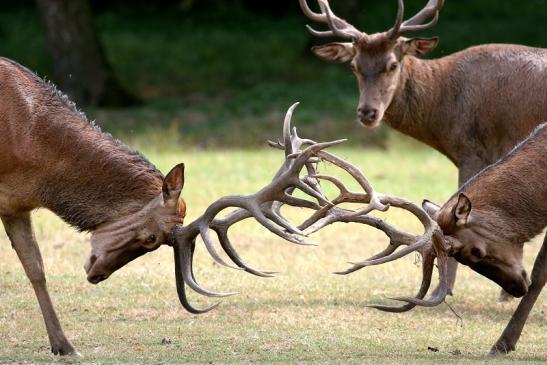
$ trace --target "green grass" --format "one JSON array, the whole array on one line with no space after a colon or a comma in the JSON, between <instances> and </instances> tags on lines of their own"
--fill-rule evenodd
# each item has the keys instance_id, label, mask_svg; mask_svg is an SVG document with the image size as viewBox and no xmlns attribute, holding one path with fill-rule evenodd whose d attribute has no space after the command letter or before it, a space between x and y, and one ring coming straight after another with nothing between
<instances>
[{"instance_id":1,"label":"green grass","mask_svg":"<svg viewBox=\"0 0 547 365\"><path fill-rule=\"evenodd\" d=\"M77 233L48 212L41 210L34 214L37 239L41 243L50 291L67 335L84 356L83 362L106 364L131 363L156 364L179 363L372 363L483 363L489 361L484 356L505 326L518 302L499 304L495 301L500 288L466 268L460 268L455 296L447 300L464 319L461 325L445 305L430 309L421 308L402 315L384 313L364 308L364 304L386 302L385 296L414 293L420 283L420 269L414 265L414 256L389 264L364 270L345 277L331 275L332 271L346 267L346 261L364 258L381 249L386 243L384 237L373 229L351 225L339 225L324 230L313 239L320 247L299 247L280 240L252 222L243 222L234 228L231 235L241 254L256 267L281 271L277 278L264 279L216 266L200 244L197 250L196 276L203 285L213 289L240 292L237 296L224 299L220 307L203 316L193 316L183 311L176 297L171 249L164 247L131 263L98 286L87 284L82 266L89 252L87 235ZM188 221L194 219L215 199L223 195L252 193L268 182L282 161L280 152L265 149L204 151L192 149L152 149L145 146L142 151L165 172L180 160L186 163L187 178L183 194L188 204ZM444 158L409 141L394 137L389 140L387 150L368 150L344 147L336 149L336 153L358 165L372 181L377 190L419 201L425 197L442 203L455 189L456 171ZM73 362L51 356L41 315L32 290L3 231L0 236L3 253L0 263L0 344L0 362ZM527 323L516 353L494 363L545 363L547 359L547 297L545 292L539 299ZM391 212L387 219L406 230L417 230L419 225L403 213ZM541 242L537 239L525 247L525 264L529 270ZM296 222L308 213L299 210L287 212ZM204 306L208 300L192 294L192 301ZM322 166L322 171L334 174L334 167ZM162 338L171 338L172 344L161 345ZM428 347L438 348L438 352L429 352Z\"/></svg>"}]
</instances>

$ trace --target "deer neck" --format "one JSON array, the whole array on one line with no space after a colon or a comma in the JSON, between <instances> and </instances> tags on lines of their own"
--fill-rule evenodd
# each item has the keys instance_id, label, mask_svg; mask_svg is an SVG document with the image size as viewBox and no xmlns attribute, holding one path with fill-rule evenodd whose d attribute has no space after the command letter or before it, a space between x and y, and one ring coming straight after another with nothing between
<instances>
[{"instance_id":1,"label":"deer neck","mask_svg":"<svg viewBox=\"0 0 547 365\"><path fill-rule=\"evenodd\" d=\"M497 234L507 240L521 245L541 232L547 225L547 187L545 183L547 179L547 170L537 166L547 166L547 152L545 148L547 141L547 123L538 128L526 139L518 145L507 155L495 163L486 168L472 178L450 199L454 202L461 191L470 197L473 207L487 222Z\"/></svg>"},{"instance_id":2,"label":"deer neck","mask_svg":"<svg viewBox=\"0 0 547 365\"><path fill-rule=\"evenodd\" d=\"M433 119L440 92L439 86L443 76L443 69L440 65L438 60L425 61L415 57L407 56L404 61L400 78L399 85L390 105L386 111L384 121L391 127L422 142L427 144L440 151L444 152L439 139L439 126Z\"/></svg>"},{"instance_id":3,"label":"deer neck","mask_svg":"<svg viewBox=\"0 0 547 365\"><path fill-rule=\"evenodd\" d=\"M73 113L68 121L66 117L49 120L48 133L41 135L42 145L47 146L45 151L41 151L45 166L52 166L44 177L39 192L41 205L51 210L70 224L83 231L91 231L100 225L118 221L138 211L161 193L163 177L159 171L141 155L120 142L105 134L82 117ZM64 137L62 141L57 140L59 135ZM54 165L49 161L55 161Z\"/></svg>"}]
</instances>

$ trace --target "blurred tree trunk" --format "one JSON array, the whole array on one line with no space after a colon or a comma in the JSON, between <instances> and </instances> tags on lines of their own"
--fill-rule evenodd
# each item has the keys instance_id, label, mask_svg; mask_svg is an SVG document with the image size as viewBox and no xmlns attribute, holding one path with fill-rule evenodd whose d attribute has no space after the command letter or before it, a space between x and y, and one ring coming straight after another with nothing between
<instances>
[{"instance_id":1,"label":"blurred tree trunk","mask_svg":"<svg viewBox=\"0 0 547 365\"><path fill-rule=\"evenodd\" d=\"M45 29L46 45L52 61L54 78L63 92L67 93L72 100L79 104L109 106L125 106L137 103L138 99L125 90L114 76L112 69L107 61L93 24L89 0L36 0Z\"/></svg>"}]
</instances>

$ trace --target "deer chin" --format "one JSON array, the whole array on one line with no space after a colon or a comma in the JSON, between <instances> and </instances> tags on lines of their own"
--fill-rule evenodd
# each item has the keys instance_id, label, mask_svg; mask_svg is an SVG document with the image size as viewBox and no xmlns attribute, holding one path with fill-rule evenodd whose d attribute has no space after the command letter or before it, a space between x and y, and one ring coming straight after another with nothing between
<instances>
[{"instance_id":1,"label":"deer chin","mask_svg":"<svg viewBox=\"0 0 547 365\"><path fill-rule=\"evenodd\" d=\"M367 118L362 115L358 115L358 119L361 125L367 128L372 129L378 127L381 123L382 120L384 116L384 112L383 110L379 110L374 118Z\"/></svg>"},{"instance_id":2,"label":"deer chin","mask_svg":"<svg viewBox=\"0 0 547 365\"><path fill-rule=\"evenodd\" d=\"M528 287L530 283L530 280L525 270L521 266L517 267L508 267L493 265L486 263L477 263L470 266L471 269L495 282L500 286L508 293L514 297L519 298L525 295L528 291Z\"/></svg>"},{"instance_id":3,"label":"deer chin","mask_svg":"<svg viewBox=\"0 0 547 365\"><path fill-rule=\"evenodd\" d=\"M90 256L84 265L84 268L87 274L87 280L93 284L97 284L107 279L113 272L105 270L100 266L105 266L101 264L102 261L101 257L97 257L95 254L91 254Z\"/></svg>"},{"instance_id":4,"label":"deer chin","mask_svg":"<svg viewBox=\"0 0 547 365\"><path fill-rule=\"evenodd\" d=\"M135 259L152 250L143 247L139 247L131 249L121 247L120 249L101 253L98 255L92 253L84 266L87 274L87 279L91 284L96 284L109 278L116 271Z\"/></svg>"},{"instance_id":5,"label":"deer chin","mask_svg":"<svg viewBox=\"0 0 547 365\"><path fill-rule=\"evenodd\" d=\"M362 119L359 120L360 124L365 127L371 129L373 129L379 126L381 122L381 118L380 120L379 118L374 120Z\"/></svg>"}]
</instances>

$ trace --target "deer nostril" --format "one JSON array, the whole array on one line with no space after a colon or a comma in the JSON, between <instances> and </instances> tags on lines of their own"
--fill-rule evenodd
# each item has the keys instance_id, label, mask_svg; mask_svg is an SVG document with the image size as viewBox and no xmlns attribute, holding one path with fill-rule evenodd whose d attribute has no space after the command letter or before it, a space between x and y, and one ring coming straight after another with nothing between
<instances>
[{"instance_id":1,"label":"deer nostril","mask_svg":"<svg viewBox=\"0 0 547 365\"><path fill-rule=\"evenodd\" d=\"M362 119L367 119L365 120L373 121L377 119L378 114L378 110L374 108L366 107L359 107L358 110L359 117Z\"/></svg>"}]
</instances>

